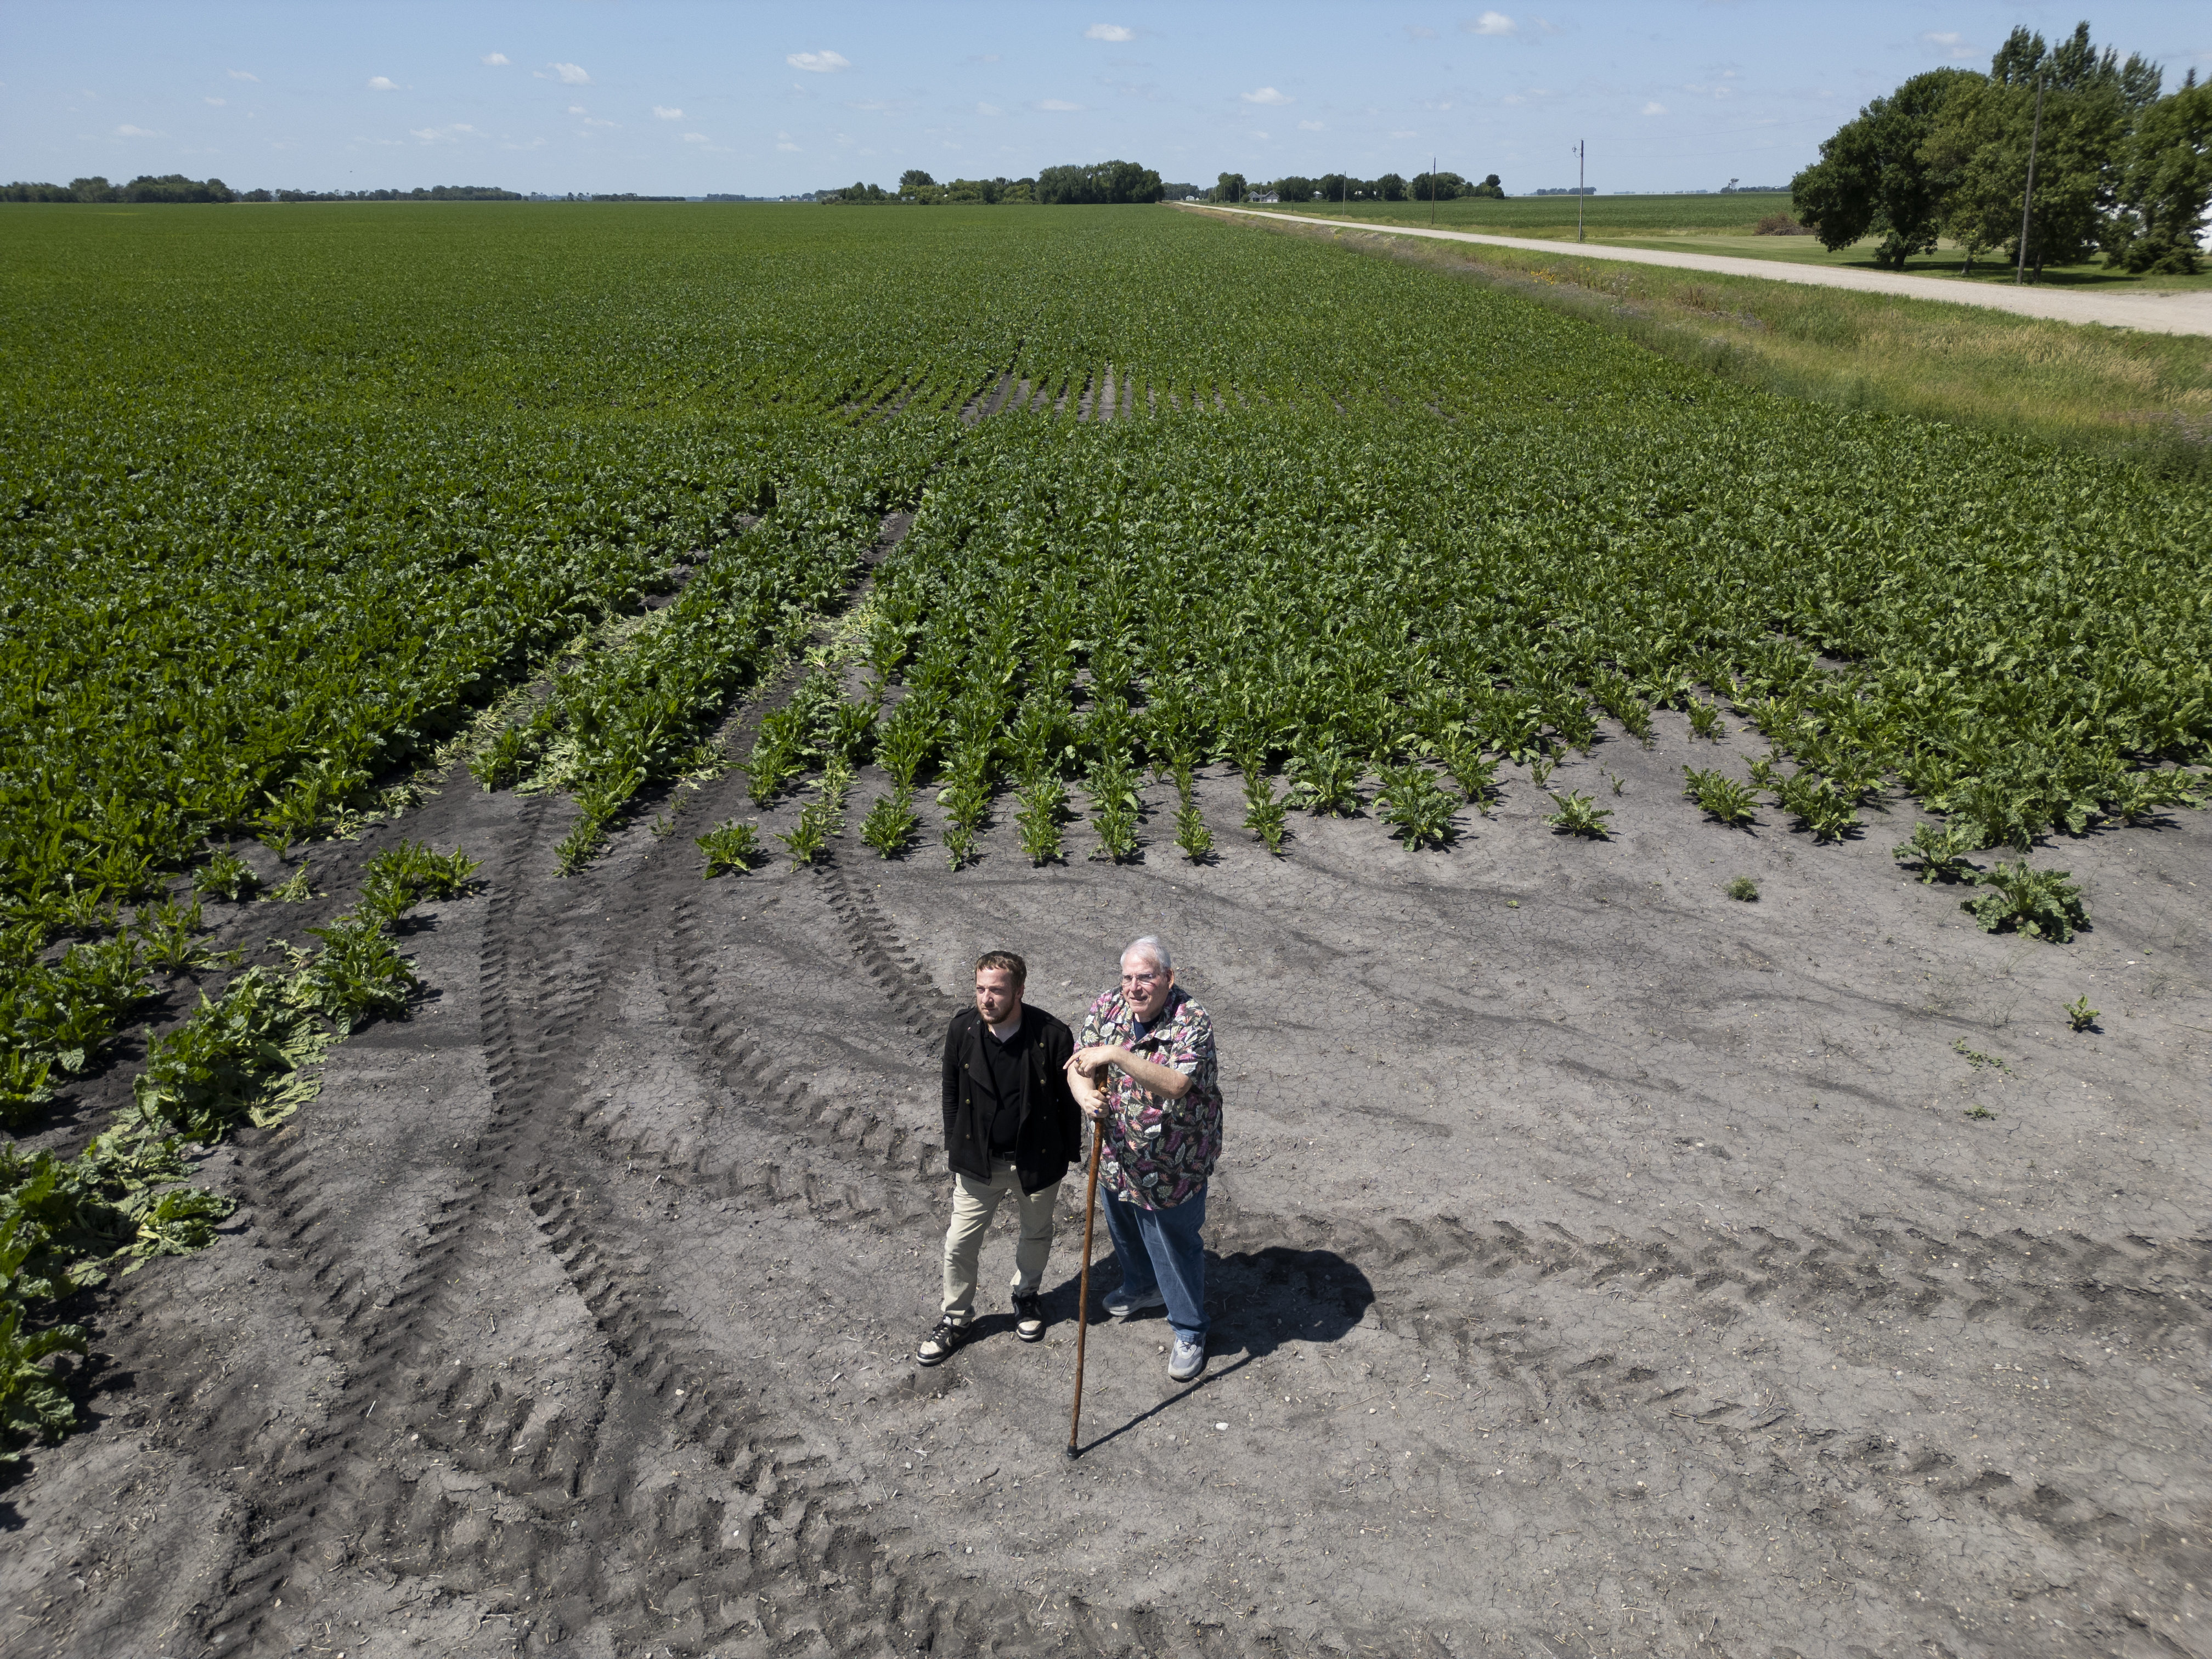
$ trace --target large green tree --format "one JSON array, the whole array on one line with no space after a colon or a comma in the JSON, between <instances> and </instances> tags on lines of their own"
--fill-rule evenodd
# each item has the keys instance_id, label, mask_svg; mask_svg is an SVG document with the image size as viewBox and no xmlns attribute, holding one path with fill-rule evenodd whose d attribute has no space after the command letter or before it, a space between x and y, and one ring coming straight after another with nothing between
<instances>
[{"instance_id":1,"label":"large green tree","mask_svg":"<svg viewBox=\"0 0 2212 1659\"><path fill-rule=\"evenodd\" d=\"M2129 137L2143 108L2157 98L2160 72L2138 56L2121 63L2113 50L2097 51L2085 21L2054 50L2026 28L2016 28L1993 59L1990 74L1961 86L1948 102L1923 151L1931 173L1946 181L1941 228L1972 257L1986 247L2006 246L2014 262L2024 258L2020 239L2032 147L2035 177L2024 262L2039 270L2045 263L2077 263L2109 240Z\"/></svg>"},{"instance_id":2,"label":"large green tree","mask_svg":"<svg viewBox=\"0 0 2212 1659\"><path fill-rule=\"evenodd\" d=\"M2107 243L2107 262L2138 272L2196 275L2202 263L2198 239L2212 206L2212 83L2198 84L2193 68L2179 91L2146 107L2138 117L2121 172L2118 204Z\"/></svg>"},{"instance_id":3,"label":"large green tree","mask_svg":"<svg viewBox=\"0 0 2212 1659\"><path fill-rule=\"evenodd\" d=\"M1821 146L1820 160L1792 179L1792 200L1797 216L1832 252L1843 249L1873 234L1881 237L1874 255L1877 264L1901 270L1908 256L1933 250L1940 233L1948 179L1928 155L1928 146L1952 100L1966 88L1978 87L1984 78L1969 71L1944 69L1912 76L1886 98L1877 98Z\"/></svg>"}]
</instances>

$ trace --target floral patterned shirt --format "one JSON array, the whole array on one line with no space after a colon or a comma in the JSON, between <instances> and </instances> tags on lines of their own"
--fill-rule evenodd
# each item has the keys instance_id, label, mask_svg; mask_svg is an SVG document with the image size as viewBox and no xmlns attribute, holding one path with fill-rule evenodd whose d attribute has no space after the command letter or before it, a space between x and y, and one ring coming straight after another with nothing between
<instances>
[{"instance_id":1,"label":"floral patterned shirt","mask_svg":"<svg viewBox=\"0 0 2212 1659\"><path fill-rule=\"evenodd\" d=\"M1193 1086L1178 1100L1154 1095L1118 1069L1109 1068L1101 1082L1109 1108L1103 1117L1102 1174L1114 1195L1149 1209L1171 1208L1203 1188L1221 1152L1223 1106L1211 1018L1179 988L1173 988L1155 1022L1142 1038L1122 993L1116 988L1099 996L1084 1018L1079 1043L1121 1047L1193 1078Z\"/></svg>"}]
</instances>

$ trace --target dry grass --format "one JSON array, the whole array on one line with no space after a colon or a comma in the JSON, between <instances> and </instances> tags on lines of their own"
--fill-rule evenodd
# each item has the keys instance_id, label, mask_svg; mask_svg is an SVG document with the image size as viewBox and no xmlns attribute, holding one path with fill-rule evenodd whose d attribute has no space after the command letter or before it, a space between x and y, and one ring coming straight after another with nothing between
<instances>
[{"instance_id":1,"label":"dry grass","mask_svg":"<svg viewBox=\"0 0 2212 1659\"><path fill-rule=\"evenodd\" d=\"M2212 339L2051 322L1973 307L1469 245L1446 245L1347 231L1333 238L1341 244L1503 287L1599 323L1668 356L1780 394L2018 433L2040 441L2126 459L2166 472L2212 473ZM1246 219L1234 222L1282 234L1331 236L1328 229Z\"/></svg>"}]
</instances>

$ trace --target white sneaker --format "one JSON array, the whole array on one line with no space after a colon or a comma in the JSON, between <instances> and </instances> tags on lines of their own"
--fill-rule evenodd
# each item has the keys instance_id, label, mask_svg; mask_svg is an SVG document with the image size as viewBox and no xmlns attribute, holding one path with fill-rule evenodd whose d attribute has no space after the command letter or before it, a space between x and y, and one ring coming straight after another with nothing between
<instances>
[{"instance_id":1,"label":"white sneaker","mask_svg":"<svg viewBox=\"0 0 2212 1659\"><path fill-rule=\"evenodd\" d=\"M1178 1338L1170 1352L1168 1370L1170 1379L1181 1383L1196 1378L1204 1370L1206 1364L1206 1347L1203 1340L1193 1342Z\"/></svg>"},{"instance_id":2,"label":"white sneaker","mask_svg":"<svg viewBox=\"0 0 2212 1659\"><path fill-rule=\"evenodd\" d=\"M1127 1319L1141 1310L1164 1306L1164 1295L1157 1289L1140 1296L1133 1296L1125 1290L1118 1290L1108 1297L1103 1305L1107 1313L1115 1319Z\"/></svg>"}]
</instances>

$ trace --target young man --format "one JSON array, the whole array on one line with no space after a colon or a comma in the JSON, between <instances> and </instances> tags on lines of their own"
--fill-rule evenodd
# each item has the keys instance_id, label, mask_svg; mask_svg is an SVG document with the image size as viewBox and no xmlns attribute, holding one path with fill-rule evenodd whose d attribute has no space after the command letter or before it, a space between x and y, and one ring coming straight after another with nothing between
<instances>
[{"instance_id":1,"label":"young man","mask_svg":"<svg viewBox=\"0 0 2212 1659\"><path fill-rule=\"evenodd\" d=\"M1046 1329L1040 1291L1051 1244L1059 1183L1082 1145L1081 1121L1066 1073L1074 1043L1066 1024L1021 1001L1027 971L1022 957L994 950L977 960L974 1007L952 1018L943 1057L943 1133L954 1184L951 1219L944 1246L942 1316L918 1348L917 1360L925 1366L940 1364L971 1336L980 1254L985 1233L1003 1197L1015 1195L1021 1220L1012 1299L1021 1340L1041 1340Z\"/></svg>"},{"instance_id":2,"label":"young man","mask_svg":"<svg viewBox=\"0 0 2212 1659\"><path fill-rule=\"evenodd\" d=\"M1082 1110L1101 1126L1106 1218L1122 1274L1121 1287L1104 1304L1109 1315L1124 1319L1143 1308L1164 1305L1176 1337L1168 1367L1171 1380L1187 1382L1204 1371L1206 1334L1202 1238L1206 1185L1222 1146L1222 1105L1212 1030L1208 1014L1176 988L1169 951L1158 939L1146 935L1122 953L1119 988L1099 996L1088 1012L1070 1073Z\"/></svg>"}]
</instances>

